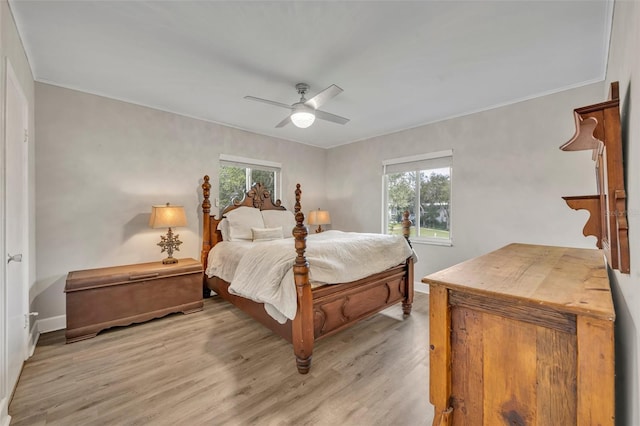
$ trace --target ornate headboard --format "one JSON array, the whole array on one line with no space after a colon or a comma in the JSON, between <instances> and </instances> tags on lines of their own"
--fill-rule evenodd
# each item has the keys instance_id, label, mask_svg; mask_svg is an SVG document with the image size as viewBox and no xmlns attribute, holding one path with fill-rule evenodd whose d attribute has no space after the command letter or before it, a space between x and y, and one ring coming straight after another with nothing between
<instances>
[{"instance_id":1,"label":"ornate headboard","mask_svg":"<svg viewBox=\"0 0 640 426\"><path fill-rule=\"evenodd\" d=\"M208 254L211 248L222 240L222 234L217 228L220 221L224 218L226 213L243 206L256 208L260 210L286 210L279 199L272 203L270 192L260 183L255 183L244 195L242 200L234 200L232 204L224 208L219 219L210 214L211 209L210 194L211 185L209 176L205 175L203 179L202 189L204 198L202 203L203 217L203 243L201 255L201 263L206 266Z\"/></svg>"}]
</instances>

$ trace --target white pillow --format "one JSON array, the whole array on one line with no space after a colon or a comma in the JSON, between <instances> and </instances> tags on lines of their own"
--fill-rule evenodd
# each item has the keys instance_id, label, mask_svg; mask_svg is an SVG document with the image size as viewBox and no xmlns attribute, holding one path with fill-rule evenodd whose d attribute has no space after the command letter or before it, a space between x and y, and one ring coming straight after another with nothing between
<instances>
[{"instance_id":1,"label":"white pillow","mask_svg":"<svg viewBox=\"0 0 640 426\"><path fill-rule=\"evenodd\" d=\"M229 227L229 241L248 240L253 240L252 228L265 228L264 222L261 215L260 210L252 207L242 206L225 214Z\"/></svg>"},{"instance_id":2,"label":"white pillow","mask_svg":"<svg viewBox=\"0 0 640 426\"><path fill-rule=\"evenodd\" d=\"M283 239L283 231L282 227L276 227L274 228L252 228L253 241L268 241L278 239Z\"/></svg>"},{"instance_id":3,"label":"white pillow","mask_svg":"<svg viewBox=\"0 0 640 426\"><path fill-rule=\"evenodd\" d=\"M223 218L218 224L217 228L221 233L224 242L225 241L230 241L230 236L229 223L227 219Z\"/></svg>"},{"instance_id":4,"label":"white pillow","mask_svg":"<svg viewBox=\"0 0 640 426\"><path fill-rule=\"evenodd\" d=\"M295 218L294 214L290 211L286 210L262 210L262 215L265 225L265 227L269 228L282 227L283 231L283 235L288 238L288 237L292 237L292 231L296 224Z\"/></svg>"}]
</instances>

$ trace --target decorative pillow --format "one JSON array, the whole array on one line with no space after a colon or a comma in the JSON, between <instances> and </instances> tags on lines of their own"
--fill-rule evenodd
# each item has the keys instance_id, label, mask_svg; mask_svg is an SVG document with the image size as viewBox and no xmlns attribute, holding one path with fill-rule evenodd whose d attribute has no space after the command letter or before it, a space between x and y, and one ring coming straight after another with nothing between
<instances>
[{"instance_id":1,"label":"decorative pillow","mask_svg":"<svg viewBox=\"0 0 640 426\"><path fill-rule=\"evenodd\" d=\"M274 228L252 228L253 241L268 241L278 239L283 239L283 231L282 227L276 227Z\"/></svg>"},{"instance_id":2,"label":"decorative pillow","mask_svg":"<svg viewBox=\"0 0 640 426\"><path fill-rule=\"evenodd\" d=\"M217 230L219 230L220 231L222 235L223 241L230 241L230 235L229 224L228 219L224 218L218 223Z\"/></svg>"},{"instance_id":3,"label":"decorative pillow","mask_svg":"<svg viewBox=\"0 0 640 426\"><path fill-rule=\"evenodd\" d=\"M292 237L292 231L296 224L295 218L294 214L290 211L284 210L262 210L262 215L265 225L265 227L269 228L282 227L284 237Z\"/></svg>"},{"instance_id":4,"label":"decorative pillow","mask_svg":"<svg viewBox=\"0 0 640 426\"><path fill-rule=\"evenodd\" d=\"M260 210L252 207L242 206L225 214L229 227L229 241L248 240L253 240L252 228L265 228L265 226Z\"/></svg>"}]
</instances>

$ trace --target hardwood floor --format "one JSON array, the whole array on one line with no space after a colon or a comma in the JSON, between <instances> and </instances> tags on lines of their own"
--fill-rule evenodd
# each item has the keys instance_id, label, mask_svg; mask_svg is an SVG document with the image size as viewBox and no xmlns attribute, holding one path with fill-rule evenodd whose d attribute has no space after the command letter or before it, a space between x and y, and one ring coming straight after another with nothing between
<instances>
[{"instance_id":1,"label":"hardwood floor","mask_svg":"<svg viewBox=\"0 0 640 426\"><path fill-rule=\"evenodd\" d=\"M13 425L387 425L426 425L432 422L433 409L429 402L428 357L428 295L416 294L411 316L403 320L399 304L344 331L316 343L311 371L308 375L298 375L291 345L231 305L216 297L206 300L203 311L187 315L177 314L142 324L108 330L91 339L69 344L64 344L64 330L41 335L34 355L26 362L9 409Z\"/></svg>"}]
</instances>

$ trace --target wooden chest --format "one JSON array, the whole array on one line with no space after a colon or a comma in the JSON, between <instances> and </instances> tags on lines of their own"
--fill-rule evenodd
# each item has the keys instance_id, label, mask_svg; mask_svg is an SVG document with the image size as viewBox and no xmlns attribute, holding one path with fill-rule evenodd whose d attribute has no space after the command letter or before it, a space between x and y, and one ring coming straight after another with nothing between
<instances>
[{"instance_id":1,"label":"wooden chest","mask_svg":"<svg viewBox=\"0 0 640 426\"><path fill-rule=\"evenodd\" d=\"M425 277L422 281L430 285L430 401L435 407L434 425L614 425L614 310L602 250L512 244L498 250Z\"/></svg>"},{"instance_id":2,"label":"wooden chest","mask_svg":"<svg viewBox=\"0 0 640 426\"><path fill-rule=\"evenodd\" d=\"M107 328L142 322L176 312L189 313L202 310L203 304L202 296L203 270L201 264L193 259L179 259L179 263L167 265L157 262L69 272L65 287L66 299L66 343L94 337L99 332Z\"/></svg>"}]
</instances>

